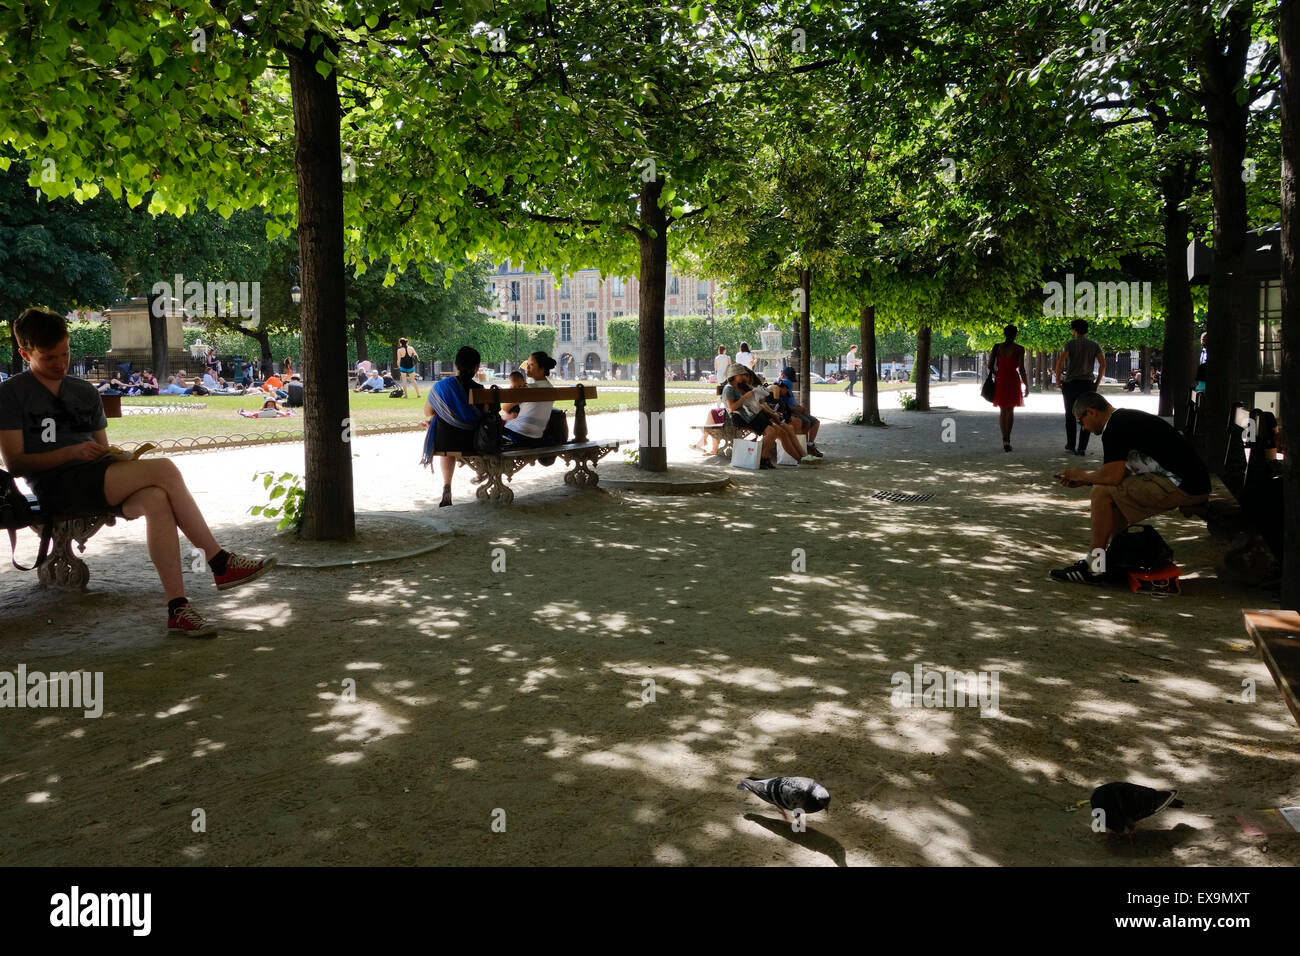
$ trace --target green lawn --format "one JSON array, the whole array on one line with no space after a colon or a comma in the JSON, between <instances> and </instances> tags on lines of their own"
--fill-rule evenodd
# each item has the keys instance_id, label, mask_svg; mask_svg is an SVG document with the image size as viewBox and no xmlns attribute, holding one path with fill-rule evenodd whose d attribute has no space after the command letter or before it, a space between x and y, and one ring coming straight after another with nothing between
<instances>
[{"instance_id":1,"label":"green lawn","mask_svg":"<svg viewBox=\"0 0 1300 956\"><path fill-rule=\"evenodd\" d=\"M110 419L108 425L109 441L126 449L147 441L158 443L206 438L212 439L263 436L268 440L284 440L301 437L303 428L302 409L294 409L294 418L252 419L238 416L239 409L254 410L261 406L262 399L254 395L244 396L168 396L123 398L124 417ZM420 398L393 399L387 395L352 393L350 407L354 427L367 426L419 428L422 422L425 390L422 386ZM634 387L626 391L598 392L598 398L587 401L589 415L605 411L634 410L637 406L637 394ZM125 410L135 407L177 406L202 403L204 408L162 413L132 414ZM688 405L706 401L706 396L676 395L667 395L669 405ZM572 420L572 401L561 404Z\"/></svg>"}]
</instances>

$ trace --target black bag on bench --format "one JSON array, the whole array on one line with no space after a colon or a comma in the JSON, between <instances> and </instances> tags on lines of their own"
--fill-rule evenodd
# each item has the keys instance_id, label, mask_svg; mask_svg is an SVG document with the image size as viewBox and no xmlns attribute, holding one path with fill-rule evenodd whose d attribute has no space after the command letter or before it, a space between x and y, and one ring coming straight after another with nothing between
<instances>
[{"instance_id":1,"label":"black bag on bench","mask_svg":"<svg viewBox=\"0 0 1300 956\"><path fill-rule=\"evenodd\" d=\"M548 446L567 444L569 437L566 413L562 410L553 408L550 414L546 428L542 436ZM554 456L545 456L538 459L540 464L548 467L554 463L556 459Z\"/></svg>"},{"instance_id":2,"label":"black bag on bench","mask_svg":"<svg viewBox=\"0 0 1300 956\"><path fill-rule=\"evenodd\" d=\"M13 478L7 471L0 469L0 526L6 529L11 541L11 561L18 570L28 571L39 567L47 558L52 536L52 521L43 521L40 545L36 562L30 568L17 565L16 554L17 530L31 526L37 519L37 513L32 507L27 497L18 488Z\"/></svg>"}]
</instances>

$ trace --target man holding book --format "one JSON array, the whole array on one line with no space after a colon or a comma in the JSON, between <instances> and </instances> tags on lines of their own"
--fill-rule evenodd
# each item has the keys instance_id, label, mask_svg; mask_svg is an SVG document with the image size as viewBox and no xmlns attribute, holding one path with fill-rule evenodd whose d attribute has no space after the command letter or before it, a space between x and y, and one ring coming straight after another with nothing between
<instances>
[{"instance_id":1,"label":"man holding book","mask_svg":"<svg viewBox=\"0 0 1300 956\"><path fill-rule=\"evenodd\" d=\"M177 529L204 553L219 591L253 581L275 565L275 559L256 560L229 553L218 544L174 463L166 459L140 460L114 455L106 437L107 420L98 394L92 384L67 375L70 359L67 323L59 314L30 308L13 322L13 333L30 370L0 384L0 453L10 473L26 479L45 513L66 514L118 513L128 518L146 517L148 549L168 602L168 633L204 638L217 632L191 607L185 595Z\"/></svg>"}]
</instances>

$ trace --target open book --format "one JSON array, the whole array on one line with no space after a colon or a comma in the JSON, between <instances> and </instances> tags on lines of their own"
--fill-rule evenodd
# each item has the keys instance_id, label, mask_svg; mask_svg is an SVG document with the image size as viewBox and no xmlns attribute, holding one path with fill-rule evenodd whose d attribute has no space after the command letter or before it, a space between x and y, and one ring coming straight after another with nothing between
<instances>
[{"instance_id":1,"label":"open book","mask_svg":"<svg viewBox=\"0 0 1300 956\"><path fill-rule=\"evenodd\" d=\"M158 444L151 442L145 442L132 452L127 452L115 445L109 445L109 453L115 458L122 461L136 460L150 453L158 448Z\"/></svg>"}]
</instances>

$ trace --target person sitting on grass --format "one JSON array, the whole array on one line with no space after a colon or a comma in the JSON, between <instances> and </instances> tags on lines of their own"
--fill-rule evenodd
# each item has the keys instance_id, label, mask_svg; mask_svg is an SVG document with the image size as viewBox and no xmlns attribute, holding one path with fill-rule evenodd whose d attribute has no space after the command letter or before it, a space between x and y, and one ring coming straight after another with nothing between
<instances>
[{"instance_id":1,"label":"person sitting on grass","mask_svg":"<svg viewBox=\"0 0 1300 956\"><path fill-rule=\"evenodd\" d=\"M1091 550L1106 549L1114 536L1128 526L1172 508L1196 508L1209 500L1210 474L1190 443L1169 424L1155 415L1132 409L1114 409L1101 394L1090 392L1078 396L1072 410L1077 421L1088 433L1102 437L1104 463L1098 470L1067 469L1053 476L1065 487L1091 486ZM1094 573L1087 558L1050 573L1056 580L1093 583L1104 581L1104 575Z\"/></svg>"},{"instance_id":2,"label":"person sitting on grass","mask_svg":"<svg viewBox=\"0 0 1300 956\"><path fill-rule=\"evenodd\" d=\"M185 395L190 394L190 390L178 384L176 376L168 376L167 381L169 383L158 392L162 395Z\"/></svg>"},{"instance_id":3,"label":"person sitting on grass","mask_svg":"<svg viewBox=\"0 0 1300 956\"><path fill-rule=\"evenodd\" d=\"M371 371L368 378L354 391L359 392L379 392L384 390L383 380L378 371Z\"/></svg>"},{"instance_id":4,"label":"person sitting on grass","mask_svg":"<svg viewBox=\"0 0 1300 956\"><path fill-rule=\"evenodd\" d=\"M825 457L815 444L821 421L807 413L807 409L795 402L794 393L796 370L792 367L786 367L782 369L781 377L773 388L773 396L776 400L776 407L781 420L790 426L795 432L806 436L808 454L818 458Z\"/></svg>"},{"instance_id":5,"label":"person sitting on grass","mask_svg":"<svg viewBox=\"0 0 1300 956\"><path fill-rule=\"evenodd\" d=\"M127 383L123 382L117 373L106 383L102 382L96 387L98 392L102 395L122 395L127 391L128 387Z\"/></svg>"},{"instance_id":6,"label":"person sitting on grass","mask_svg":"<svg viewBox=\"0 0 1300 956\"><path fill-rule=\"evenodd\" d=\"M239 416L247 418L265 418L292 417L292 410L281 408L277 399L269 397L258 411L252 411L245 409L238 410Z\"/></svg>"},{"instance_id":7,"label":"person sitting on grass","mask_svg":"<svg viewBox=\"0 0 1300 956\"><path fill-rule=\"evenodd\" d=\"M110 451L106 434L107 420L94 387L80 379L67 377L70 357L67 321L57 313L29 308L13 322L13 334L30 370L0 385L0 453L10 473L25 478L38 498L43 514L90 514L115 513L128 518L146 517L148 552L160 578L167 603L167 632L178 636L207 637L217 633L187 601L177 529L205 556L218 590L225 590L254 581L275 566L275 557L258 560L230 553L218 544L174 462L167 459L118 460Z\"/></svg>"}]
</instances>

